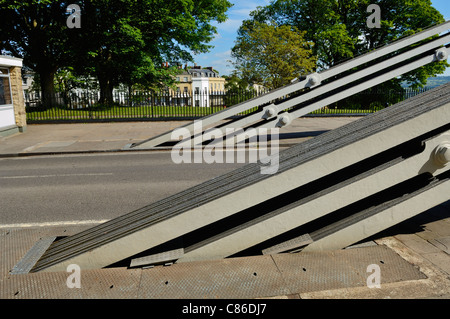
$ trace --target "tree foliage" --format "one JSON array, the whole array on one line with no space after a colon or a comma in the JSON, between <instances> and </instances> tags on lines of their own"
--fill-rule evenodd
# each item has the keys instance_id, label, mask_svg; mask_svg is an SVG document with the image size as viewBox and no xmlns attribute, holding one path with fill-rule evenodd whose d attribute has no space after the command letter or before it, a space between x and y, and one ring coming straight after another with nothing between
<instances>
[{"instance_id":1,"label":"tree foliage","mask_svg":"<svg viewBox=\"0 0 450 319\"><path fill-rule=\"evenodd\" d=\"M41 91L47 93L52 94L55 92L53 79L55 74L60 66L68 64L71 60L69 40L67 36L65 17L66 3L59 1L51 1L47 0L39 1L35 0L26 2L0 0L0 49L10 53L14 56L23 58L24 65L37 73L40 79Z\"/></svg>"},{"instance_id":2,"label":"tree foliage","mask_svg":"<svg viewBox=\"0 0 450 319\"><path fill-rule=\"evenodd\" d=\"M314 43L313 53L318 59L318 69L329 68L345 60L387 44L399 38L419 32L431 25L441 23L445 21L441 13L433 7L430 0L274 0L267 6L261 7L251 13L251 22L270 23L274 20L277 24L291 26L305 32L305 39ZM426 78L445 72L448 62L440 62L425 66L405 75L401 79L393 80L388 84L391 88L395 85L398 89L400 81L407 81L412 87L420 87L426 84ZM371 14L367 12L367 7L371 4L378 4L381 9L381 28L370 29L367 25L367 18ZM248 21L240 29L244 30Z\"/></svg>"},{"instance_id":3,"label":"tree foliage","mask_svg":"<svg viewBox=\"0 0 450 319\"><path fill-rule=\"evenodd\" d=\"M301 32L295 27L285 25L281 26L256 22L247 22L240 28L238 38L235 45L232 50L232 55L236 60L235 64L240 75L250 83L259 83L270 89L280 87L287 84L295 78L310 73L316 66L316 60L312 55L312 51L313 43L304 40L305 32Z\"/></svg>"},{"instance_id":4,"label":"tree foliage","mask_svg":"<svg viewBox=\"0 0 450 319\"><path fill-rule=\"evenodd\" d=\"M54 93L54 75L58 69L71 66L76 74L95 76L99 81L102 100L111 99L112 88L119 83L130 85L137 83L149 87L155 87L170 84L175 68L162 68L163 62L170 61L193 61L192 53L208 52L211 47L208 43L213 39L216 29L210 22L214 21L223 22L227 19L226 12L232 4L226 0L143 0L139 1L127 0L90 0L78 1L81 11L81 28L67 28L66 21L69 15L66 10L71 1L34 0L26 2L10 0L0 0L0 48L18 57L24 58L24 64L40 74L42 93Z\"/></svg>"}]
</instances>

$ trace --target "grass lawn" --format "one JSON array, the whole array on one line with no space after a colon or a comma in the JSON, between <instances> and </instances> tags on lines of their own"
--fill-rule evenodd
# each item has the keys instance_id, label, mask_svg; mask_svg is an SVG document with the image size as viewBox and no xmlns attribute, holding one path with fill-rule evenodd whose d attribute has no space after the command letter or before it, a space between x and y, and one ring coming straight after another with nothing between
<instances>
[{"instance_id":1,"label":"grass lawn","mask_svg":"<svg viewBox=\"0 0 450 319\"><path fill-rule=\"evenodd\" d=\"M221 107L209 107L205 108L201 107L163 106L147 106L125 107L115 106L110 108L74 109L53 108L45 110L39 110L27 109L27 118L32 120L73 119L92 119L115 118L147 118L170 117L180 117L203 116L213 114L225 108Z\"/></svg>"},{"instance_id":2,"label":"grass lawn","mask_svg":"<svg viewBox=\"0 0 450 319\"><path fill-rule=\"evenodd\" d=\"M27 108L27 120L66 120L89 119L99 119L138 118L150 118L193 117L201 117L213 114L226 108L221 106L215 107L170 106L140 106L128 107L114 106L109 108L75 109L53 108L44 110L41 108L34 110L31 108ZM374 110L333 109L332 109L321 109L313 112L310 114L354 114L373 113ZM243 113L242 115L250 113L258 108L253 108Z\"/></svg>"}]
</instances>

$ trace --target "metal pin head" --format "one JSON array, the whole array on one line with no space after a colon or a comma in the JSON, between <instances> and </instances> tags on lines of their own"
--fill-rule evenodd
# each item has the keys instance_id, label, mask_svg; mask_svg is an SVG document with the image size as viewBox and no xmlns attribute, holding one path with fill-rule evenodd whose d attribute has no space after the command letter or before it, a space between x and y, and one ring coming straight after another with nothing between
<instances>
[{"instance_id":1,"label":"metal pin head","mask_svg":"<svg viewBox=\"0 0 450 319\"><path fill-rule=\"evenodd\" d=\"M310 86L314 86L320 83L320 78L318 74L314 74L309 77L308 83Z\"/></svg>"},{"instance_id":2,"label":"metal pin head","mask_svg":"<svg viewBox=\"0 0 450 319\"><path fill-rule=\"evenodd\" d=\"M267 118L268 118L272 117L276 115L276 110L272 107L268 107L266 110L265 114Z\"/></svg>"},{"instance_id":3,"label":"metal pin head","mask_svg":"<svg viewBox=\"0 0 450 319\"><path fill-rule=\"evenodd\" d=\"M446 144L440 144L435 150L434 155L434 159L437 164L445 166L446 165L450 162L450 144L448 143L444 143Z\"/></svg>"},{"instance_id":4,"label":"metal pin head","mask_svg":"<svg viewBox=\"0 0 450 319\"><path fill-rule=\"evenodd\" d=\"M285 114L280 117L280 121L281 125L285 126L289 124L291 120L289 115L287 114Z\"/></svg>"},{"instance_id":5,"label":"metal pin head","mask_svg":"<svg viewBox=\"0 0 450 319\"><path fill-rule=\"evenodd\" d=\"M442 48L436 51L436 58L438 61L442 61L447 59L448 57L448 53L446 49L444 48Z\"/></svg>"}]
</instances>

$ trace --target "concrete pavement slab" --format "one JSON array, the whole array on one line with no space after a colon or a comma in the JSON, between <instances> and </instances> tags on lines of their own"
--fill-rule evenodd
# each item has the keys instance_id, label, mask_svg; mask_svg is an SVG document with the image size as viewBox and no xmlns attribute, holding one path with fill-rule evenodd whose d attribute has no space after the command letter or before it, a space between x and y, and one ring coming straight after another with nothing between
<instances>
[{"instance_id":1,"label":"concrete pavement slab","mask_svg":"<svg viewBox=\"0 0 450 319\"><path fill-rule=\"evenodd\" d=\"M443 271L450 275L450 256L447 254L441 251L434 253L423 254L422 256L427 259L435 265L437 266Z\"/></svg>"},{"instance_id":2,"label":"concrete pavement slab","mask_svg":"<svg viewBox=\"0 0 450 319\"><path fill-rule=\"evenodd\" d=\"M394 236L396 237L396 238L415 251L421 254L426 254L439 252L441 250L440 249L424 240L415 234L402 234Z\"/></svg>"},{"instance_id":3,"label":"concrete pavement slab","mask_svg":"<svg viewBox=\"0 0 450 319\"><path fill-rule=\"evenodd\" d=\"M47 153L114 151L121 150L128 144L135 143L172 130L186 124L191 121L149 121L145 122L86 123L60 124L35 124L29 125L26 131L5 137L0 137L0 156L29 155ZM325 132L349 123L359 118L357 117L319 117L317 118L300 118L293 121L292 125L280 130L280 147L288 147Z\"/></svg>"},{"instance_id":4,"label":"concrete pavement slab","mask_svg":"<svg viewBox=\"0 0 450 319\"><path fill-rule=\"evenodd\" d=\"M438 238L431 240L428 241L433 245L437 247L446 253L450 255L450 236L446 237L440 238Z\"/></svg>"}]
</instances>

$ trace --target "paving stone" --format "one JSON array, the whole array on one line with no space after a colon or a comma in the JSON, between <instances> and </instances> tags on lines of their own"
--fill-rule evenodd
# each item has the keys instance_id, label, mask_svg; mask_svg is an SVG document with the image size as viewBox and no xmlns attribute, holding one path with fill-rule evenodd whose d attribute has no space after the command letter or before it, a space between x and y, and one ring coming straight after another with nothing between
<instances>
[{"instance_id":1,"label":"paving stone","mask_svg":"<svg viewBox=\"0 0 450 319\"><path fill-rule=\"evenodd\" d=\"M395 237L407 246L413 250L420 254L435 253L437 253L441 251L441 250L436 247L417 235L415 234L400 234L395 236Z\"/></svg>"},{"instance_id":2,"label":"paving stone","mask_svg":"<svg viewBox=\"0 0 450 319\"><path fill-rule=\"evenodd\" d=\"M431 240L429 240L430 243L443 251L449 255L450 255L450 236L447 237L439 238Z\"/></svg>"},{"instance_id":3,"label":"paving stone","mask_svg":"<svg viewBox=\"0 0 450 319\"><path fill-rule=\"evenodd\" d=\"M447 254L441 251L440 251L436 253L432 253L424 254L422 256L427 259L442 270L446 272L446 273L450 275L450 255Z\"/></svg>"}]
</instances>

